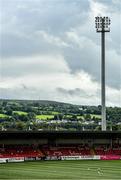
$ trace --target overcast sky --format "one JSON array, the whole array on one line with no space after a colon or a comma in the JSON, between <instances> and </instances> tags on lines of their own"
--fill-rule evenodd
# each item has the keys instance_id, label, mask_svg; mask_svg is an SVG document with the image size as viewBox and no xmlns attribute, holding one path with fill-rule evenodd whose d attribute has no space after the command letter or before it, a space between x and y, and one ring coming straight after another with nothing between
<instances>
[{"instance_id":1,"label":"overcast sky","mask_svg":"<svg viewBox=\"0 0 121 180\"><path fill-rule=\"evenodd\" d=\"M106 104L109 106L121 106L121 0L0 0L0 98L29 99L53 100L78 104L96 105L100 104L100 66L101 62L100 37L100 33L96 33L95 26L94 17L99 15L111 17L111 32L106 34Z\"/></svg>"}]
</instances>

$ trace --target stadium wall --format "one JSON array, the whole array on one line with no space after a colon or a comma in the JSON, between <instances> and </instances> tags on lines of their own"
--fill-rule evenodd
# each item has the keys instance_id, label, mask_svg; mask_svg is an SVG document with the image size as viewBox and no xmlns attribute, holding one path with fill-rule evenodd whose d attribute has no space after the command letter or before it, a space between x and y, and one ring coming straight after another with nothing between
<instances>
[{"instance_id":1,"label":"stadium wall","mask_svg":"<svg viewBox=\"0 0 121 180\"><path fill-rule=\"evenodd\" d=\"M49 157L49 156L44 159L45 160L121 160L121 156L117 155L84 155L82 156L61 156L59 157L55 156L51 157L53 156ZM0 163L5 163L14 162L18 162L31 161L42 160L42 159L37 157L37 158L21 157L14 157L10 158L0 158Z\"/></svg>"}]
</instances>

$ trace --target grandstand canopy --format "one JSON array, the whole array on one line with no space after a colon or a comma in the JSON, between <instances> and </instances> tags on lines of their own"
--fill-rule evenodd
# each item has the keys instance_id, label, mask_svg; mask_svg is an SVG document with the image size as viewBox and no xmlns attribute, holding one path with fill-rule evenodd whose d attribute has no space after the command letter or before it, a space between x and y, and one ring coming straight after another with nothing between
<instances>
[{"instance_id":1,"label":"grandstand canopy","mask_svg":"<svg viewBox=\"0 0 121 180\"><path fill-rule=\"evenodd\" d=\"M64 139L73 138L81 138L88 139L90 138L95 139L95 138L99 139L103 139L108 138L106 139L113 138L121 138L121 131L105 131L107 132L100 131L96 132L92 131L61 131L1 131L0 134L0 140L15 139L17 140L22 139L35 139L48 138L46 139L55 138L66 138Z\"/></svg>"}]
</instances>

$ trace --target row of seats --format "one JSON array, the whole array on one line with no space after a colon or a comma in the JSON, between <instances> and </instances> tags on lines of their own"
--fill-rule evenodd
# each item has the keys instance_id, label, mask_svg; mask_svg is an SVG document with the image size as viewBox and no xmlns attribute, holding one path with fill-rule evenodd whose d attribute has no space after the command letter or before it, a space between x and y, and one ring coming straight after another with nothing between
<instances>
[{"instance_id":1,"label":"row of seats","mask_svg":"<svg viewBox=\"0 0 121 180\"><path fill-rule=\"evenodd\" d=\"M21 146L17 145L19 146L14 146L10 147L12 146L4 147L0 148L0 157L8 158L11 157L40 157L44 156L42 152L38 149L34 148L30 146Z\"/></svg>"},{"instance_id":2,"label":"row of seats","mask_svg":"<svg viewBox=\"0 0 121 180\"><path fill-rule=\"evenodd\" d=\"M97 147L91 147L91 148L87 146L64 146L66 147L62 146L57 147L49 146L45 146L37 147L31 146L13 145L7 145L9 146L1 147L0 148L0 157L35 157L53 156L67 156L92 155L121 155L121 147L116 148L107 148L106 146L102 147L101 146Z\"/></svg>"},{"instance_id":3,"label":"row of seats","mask_svg":"<svg viewBox=\"0 0 121 180\"><path fill-rule=\"evenodd\" d=\"M81 149L74 147L76 148L64 148L60 147L58 148L57 148L54 150L50 148L43 148L43 151L46 155L51 156L57 156L55 155L60 156L67 156L82 155L90 155L90 149L85 149L87 148Z\"/></svg>"},{"instance_id":4,"label":"row of seats","mask_svg":"<svg viewBox=\"0 0 121 180\"><path fill-rule=\"evenodd\" d=\"M95 149L95 154L98 155L121 155L121 149L114 149L108 148L110 149Z\"/></svg>"}]
</instances>

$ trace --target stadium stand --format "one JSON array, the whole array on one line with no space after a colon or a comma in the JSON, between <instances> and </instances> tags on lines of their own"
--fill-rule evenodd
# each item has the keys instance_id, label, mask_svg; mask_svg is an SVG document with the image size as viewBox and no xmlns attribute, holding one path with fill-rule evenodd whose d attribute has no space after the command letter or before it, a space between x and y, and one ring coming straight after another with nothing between
<instances>
[{"instance_id":1,"label":"stadium stand","mask_svg":"<svg viewBox=\"0 0 121 180\"><path fill-rule=\"evenodd\" d=\"M6 158L13 157L43 157L43 153L38 149L35 149L35 148L31 146L19 145L6 145L8 146L1 147L0 150L0 157Z\"/></svg>"},{"instance_id":2,"label":"stadium stand","mask_svg":"<svg viewBox=\"0 0 121 180\"><path fill-rule=\"evenodd\" d=\"M72 146L66 147L46 147L42 148L42 152L43 151L45 155L50 156L74 156L79 155L77 156L82 155L91 155L90 150L90 148L85 146L79 146L81 145L73 147Z\"/></svg>"},{"instance_id":3,"label":"stadium stand","mask_svg":"<svg viewBox=\"0 0 121 180\"><path fill-rule=\"evenodd\" d=\"M121 147L117 147L116 149L116 147L112 147L111 149L111 147L107 148L106 146L100 147L101 146L97 147L96 146L95 150L94 150L96 155L121 155Z\"/></svg>"},{"instance_id":4,"label":"stadium stand","mask_svg":"<svg viewBox=\"0 0 121 180\"><path fill-rule=\"evenodd\" d=\"M60 146L56 147L52 146L44 146L40 148L35 148L34 146L22 145L8 145L4 147L1 147L0 150L0 157L8 158L11 157L39 157L50 156L51 157L56 156L74 156L97 155L121 155L121 147L113 148L115 147L111 148L112 147L107 148L106 146L100 146L100 145L96 147L92 148L85 146L77 145L79 146L71 146L73 145L66 147L68 146Z\"/></svg>"},{"instance_id":5,"label":"stadium stand","mask_svg":"<svg viewBox=\"0 0 121 180\"><path fill-rule=\"evenodd\" d=\"M14 132L11 133L7 132L1 132L0 135L0 158L10 158L15 157L34 158L38 157L39 158L51 157L70 156L99 156L97 155L104 156L109 155L116 156L120 156L119 159L121 156L121 133L109 132L104 133L102 132L79 132L74 133L56 132Z\"/></svg>"},{"instance_id":6,"label":"stadium stand","mask_svg":"<svg viewBox=\"0 0 121 180\"><path fill-rule=\"evenodd\" d=\"M81 146L79 145L75 147L46 147L42 148L42 150L46 156L72 156L87 155L121 155L121 149L120 147L116 148L115 149L110 147L110 148L107 149L107 147L106 149L104 145L104 147L100 147L100 144L99 147L93 148L92 147L90 148L86 146Z\"/></svg>"}]
</instances>

